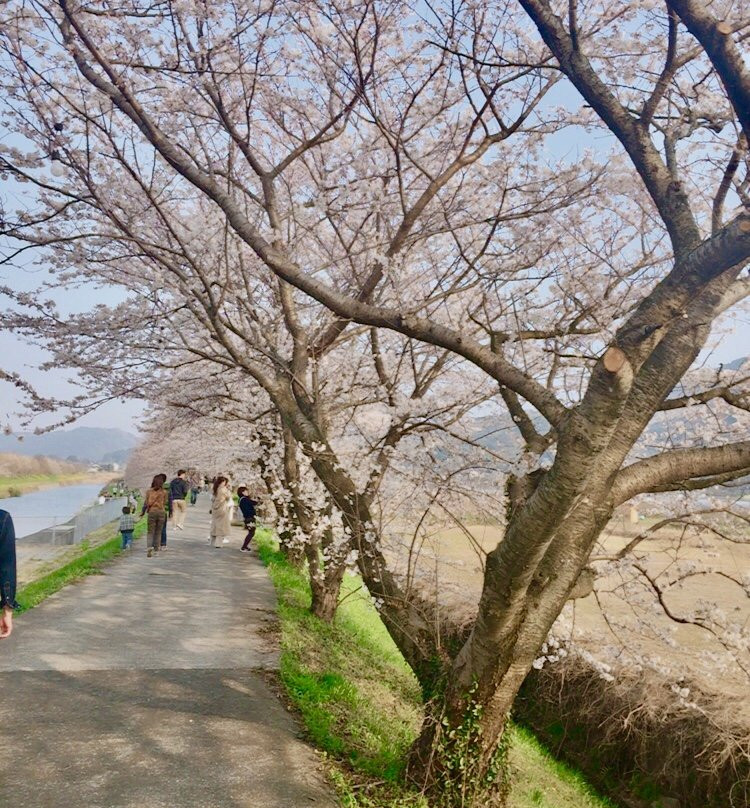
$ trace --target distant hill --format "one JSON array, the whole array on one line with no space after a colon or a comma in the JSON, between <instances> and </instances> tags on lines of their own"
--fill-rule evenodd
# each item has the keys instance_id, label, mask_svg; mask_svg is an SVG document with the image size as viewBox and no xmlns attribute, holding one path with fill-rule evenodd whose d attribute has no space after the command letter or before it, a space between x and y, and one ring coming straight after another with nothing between
<instances>
[{"instance_id":1,"label":"distant hill","mask_svg":"<svg viewBox=\"0 0 750 808\"><path fill-rule=\"evenodd\" d=\"M115 463L121 466L126 465L131 452L133 448L128 448L124 449L120 449L115 451L108 452L104 455L102 457L100 462L104 464L110 464Z\"/></svg>"},{"instance_id":2,"label":"distant hill","mask_svg":"<svg viewBox=\"0 0 750 808\"><path fill-rule=\"evenodd\" d=\"M29 456L41 455L63 459L99 463L124 462L132 449L136 446L139 440L135 435L120 429L108 428L77 427L72 429L55 431L38 435L31 434L21 435L21 441L18 435L0 435L0 451Z\"/></svg>"},{"instance_id":3,"label":"distant hill","mask_svg":"<svg viewBox=\"0 0 750 808\"><path fill-rule=\"evenodd\" d=\"M724 370L740 370L750 357L741 357L730 362L724 365Z\"/></svg>"},{"instance_id":4,"label":"distant hill","mask_svg":"<svg viewBox=\"0 0 750 808\"><path fill-rule=\"evenodd\" d=\"M497 414L477 417L473 419L473 438L477 443L506 458L512 460L517 452L521 450L523 445L518 431L509 414L501 412ZM539 420L538 428L542 428L541 418Z\"/></svg>"}]
</instances>

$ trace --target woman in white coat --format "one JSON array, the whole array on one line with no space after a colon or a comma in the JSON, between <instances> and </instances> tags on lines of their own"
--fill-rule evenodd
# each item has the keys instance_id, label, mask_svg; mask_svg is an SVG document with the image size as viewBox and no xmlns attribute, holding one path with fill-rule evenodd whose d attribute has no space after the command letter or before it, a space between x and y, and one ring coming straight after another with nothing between
<instances>
[{"instance_id":1,"label":"woman in white coat","mask_svg":"<svg viewBox=\"0 0 750 808\"><path fill-rule=\"evenodd\" d=\"M211 524L209 544L215 548L219 549L225 539L229 537L231 530L231 519L233 508L233 501L228 479L223 476L219 476L214 480L211 510Z\"/></svg>"}]
</instances>

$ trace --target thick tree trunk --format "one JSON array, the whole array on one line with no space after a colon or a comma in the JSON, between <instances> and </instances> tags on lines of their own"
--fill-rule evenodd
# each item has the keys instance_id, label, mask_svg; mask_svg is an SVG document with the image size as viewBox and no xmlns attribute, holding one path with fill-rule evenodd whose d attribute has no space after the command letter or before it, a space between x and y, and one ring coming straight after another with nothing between
<instances>
[{"instance_id":1,"label":"thick tree trunk","mask_svg":"<svg viewBox=\"0 0 750 808\"><path fill-rule=\"evenodd\" d=\"M443 681L446 690L436 694L428 705L420 734L412 747L407 765L407 780L418 790L427 795L433 808L503 808L506 804L509 782L507 763L508 740L507 719L513 699L505 711L505 717L500 724L486 721L486 705L481 703L477 685L460 694L448 686L447 676Z\"/></svg>"},{"instance_id":2,"label":"thick tree trunk","mask_svg":"<svg viewBox=\"0 0 750 808\"><path fill-rule=\"evenodd\" d=\"M562 608L573 590L592 546L612 513L607 497L593 498L562 517L522 597L510 597L502 607L502 631L494 636L492 644L476 641L477 627L451 667L443 672L442 686L437 687L429 704L421 732L411 751L407 772L410 781L430 795L431 803L442 808L498 808L505 805L508 781L506 764L508 719L518 692ZM488 577L496 574L492 553L488 561ZM523 498L533 489L533 485L524 489Z\"/></svg>"},{"instance_id":3,"label":"thick tree trunk","mask_svg":"<svg viewBox=\"0 0 750 808\"><path fill-rule=\"evenodd\" d=\"M331 622L335 616L339 600L339 596L345 570L345 558L329 558L323 563L321 559L321 542L311 537L305 546L305 554L308 564L308 571L311 590L311 612L317 617L327 622ZM323 548L330 544L330 535L327 542L324 537Z\"/></svg>"},{"instance_id":4,"label":"thick tree trunk","mask_svg":"<svg viewBox=\"0 0 750 808\"><path fill-rule=\"evenodd\" d=\"M312 585L312 596L311 611L313 615L322 620L329 623L333 621L338 607L339 591L330 589L325 586L318 586Z\"/></svg>"},{"instance_id":5,"label":"thick tree trunk","mask_svg":"<svg viewBox=\"0 0 750 808\"><path fill-rule=\"evenodd\" d=\"M408 775L431 795L436 806L474 808L503 805L503 779L496 780L504 755L504 732L516 695L571 592L598 536L611 517L614 505L611 487L630 450L663 400L697 356L705 338L711 317L732 277L723 278L689 307L690 318L672 324L669 336L653 349L633 385L632 369L626 361L607 364L608 355L594 373L586 399L570 417L559 440L554 467L538 476L509 481L509 520L504 540L487 558L484 587L472 634L447 673L444 693L437 691L419 739L412 751Z\"/></svg>"},{"instance_id":6,"label":"thick tree trunk","mask_svg":"<svg viewBox=\"0 0 750 808\"><path fill-rule=\"evenodd\" d=\"M334 619L339 602L340 590L345 569L343 565L333 568L327 567L322 577L310 575L310 580L312 596L311 610L314 615L326 622L330 622Z\"/></svg>"}]
</instances>

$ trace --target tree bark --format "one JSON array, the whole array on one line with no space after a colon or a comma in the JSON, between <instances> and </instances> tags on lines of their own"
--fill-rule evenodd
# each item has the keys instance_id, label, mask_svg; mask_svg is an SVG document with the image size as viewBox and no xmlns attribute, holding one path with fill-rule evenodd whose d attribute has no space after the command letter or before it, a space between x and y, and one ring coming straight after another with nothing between
<instances>
[{"instance_id":1,"label":"tree bark","mask_svg":"<svg viewBox=\"0 0 750 808\"><path fill-rule=\"evenodd\" d=\"M340 594L340 590L345 572L345 563L327 563L322 570L318 556L320 548L318 542L308 542L305 547L305 553L307 558L312 599L311 604L311 613L325 622L333 622L338 606Z\"/></svg>"},{"instance_id":2,"label":"tree bark","mask_svg":"<svg viewBox=\"0 0 750 808\"><path fill-rule=\"evenodd\" d=\"M411 750L407 771L409 780L430 795L433 804L442 808L500 808L505 805L508 782L506 761L508 720L520 686L531 668L557 617L576 586L580 572L599 534L611 516L612 508L604 490L589 501L560 516L548 548L523 596L508 604L503 613L505 628L495 646L468 641L453 663L441 672L441 684L429 705L420 735ZM553 574L543 572L549 567L555 569Z\"/></svg>"}]
</instances>

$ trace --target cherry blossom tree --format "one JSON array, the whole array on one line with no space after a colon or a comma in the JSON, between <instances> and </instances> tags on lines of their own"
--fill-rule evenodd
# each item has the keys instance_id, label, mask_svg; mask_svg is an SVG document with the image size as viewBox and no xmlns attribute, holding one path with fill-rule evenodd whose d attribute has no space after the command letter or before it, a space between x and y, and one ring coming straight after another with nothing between
<instances>
[{"instance_id":1,"label":"cherry blossom tree","mask_svg":"<svg viewBox=\"0 0 750 808\"><path fill-rule=\"evenodd\" d=\"M134 392L155 401L255 427L258 433L256 458L271 476L280 481L289 498L284 506L277 493L274 503L287 511L280 534L287 549L302 548L307 559L313 593L313 613L331 620L351 546L352 529L339 521L347 502L339 488L344 483L362 508L372 506L395 448L404 436L442 428L490 394L487 382L461 374L462 393L456 395L446 352L390 336L390 357L383 354L375 331L333 339L313 352L309 347L320 306L299 307L290 290L260 271L250 286L254 258L240 240L213 216L213 237L208 236L211 212L207 209L198 235L165 205L152 203L153 219L143 218L137 235L106 209L98 224L108 241L78 242L66 260L88 267L92 276L123 287L136 294L116 309L102 308L62 320L51 301L18 298L36 313L10 320L14 329L42 337L54 351L51 365L75 366L89 382L91 400L132 393L134 371L152 368L152 377ZM275 408L283 416L281 425L260 420ZM451 391L447 397L439 391L432 405L423 401L435 386ZM352 361L352 339L364 347L364 354ZM62 260L68 244L62 239L57 246L58 260ZM350 523L358 522L358 513L344 511ZM343 483L331 481L331 468ZM307 471L321 478L318 487ZM273 473L275 458L283 471ZM63 271L61 283L71 281Z\"/></svg>"},{"instance_id":2,"label":"cherry blossom tree","mask_svg":"<svg viewBox=\"0 0 750 808\"><path fill-rule=\"evenodd\" d=\"M445 806L502 803L502 737L513 701L616 508L636 496L727 483L750 471L746 387L704 378L684 396L678 387L700 355L714 324L746 299L750 284L743 272L750 253L747 158L750 81L739 48L748 30L742 7L718 2L707 11L693 2L564 4L547 0L431 5L424 15L397 2L348 2L82 6L65 2L10 3L2 13L9 120L25 142L5 149L3 168L37 188L38 207L5 217L13 261L29 248L50 246L60 274L98 263L102 279L117 283L129 253L107 254L113 243L170 270L169 282L222 349L210 360L238 365L266 391L340 514L361 573L396 643L422 682L428 712L409 774ZM317 417L319 366L348 344L351 358L388 333L431 347L425 372L459 360L497 388L524 444L506 487L507 522L503 540L487 557L482 593L471 629L464 633L428 624L393 574L379 544L371 492L341 461L343 429ZM201 239L203 251L228 256L255 307L254 339L269 289L275 289L284 326L286 372L272 356L279 345L263 342L262 361L243 363L236 334L236 286L211 276L194 295L195 274L185 273ZM659 412L706 411L718 398L732 410L735 428L709 439L650 449L642 437ZM145 295L136 276L126 282L164 317L158 278L149 278ZM391 409L398 404L373 347L374 370ZM331 311L307 320L308 303L293 286ZM387 438L375 453L376 483L389 455ZM155 224L170 230L170 242L154 237ZM209 211L220 212L223 229L212 228ZM571 153L571 136L592 147ZM52 161L56 180L44 175L43 161ZM409 381L413 392L424 382L418 371Z\"/></svg>"}]
</instances>

